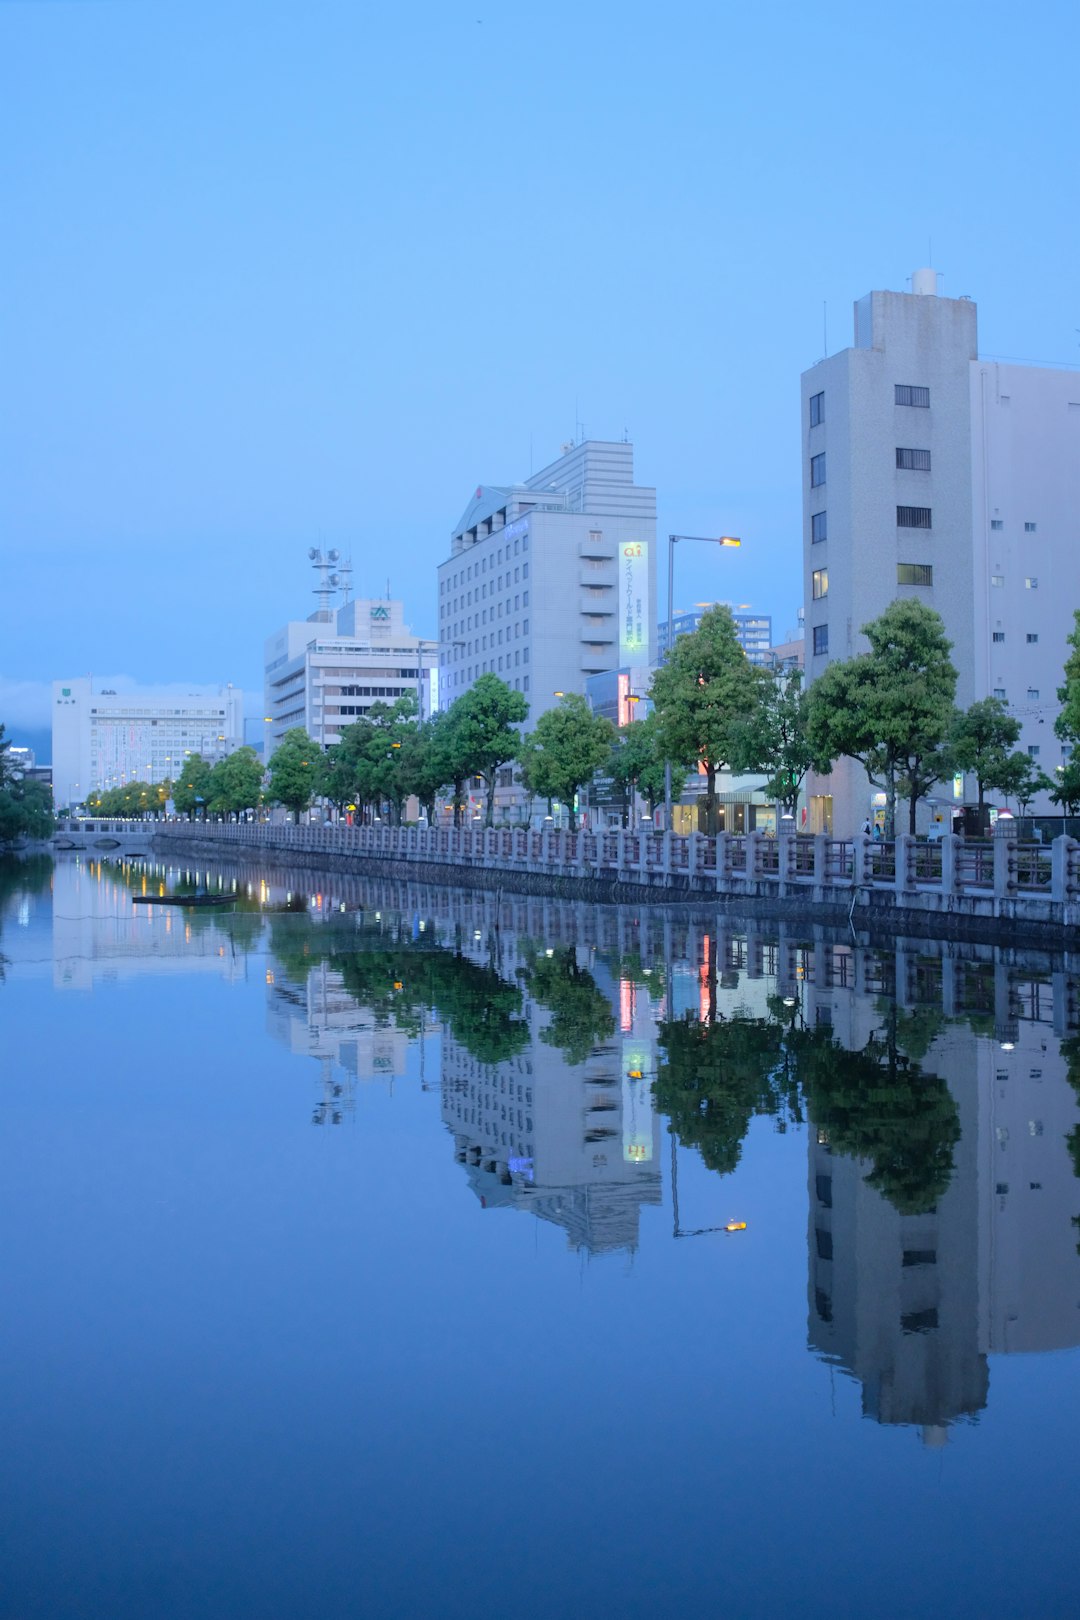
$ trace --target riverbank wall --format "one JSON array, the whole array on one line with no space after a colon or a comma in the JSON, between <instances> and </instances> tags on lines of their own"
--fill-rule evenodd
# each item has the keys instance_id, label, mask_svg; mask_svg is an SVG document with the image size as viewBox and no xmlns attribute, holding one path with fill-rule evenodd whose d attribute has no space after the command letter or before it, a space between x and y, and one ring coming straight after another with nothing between
<instances>
[{"instance_id":1,"label":"riverbank wall","mask_svg":"<svg viewBox=\"0 0 1080 1620\"><path fill-rule=\"evenodd\" d=\"M843 842L820 837L715 836L623 831L599 834L513 829L474 830L295 825L276 823L173 823L156 825L153 848L161 854L282 859L311 870L406 874L429 883L638 904L700 903L782 919L797 916L889 934L1071 945L1080 919L1080 843L1062 836L1049 846L1023 844L1004 836L980 844L950 837L929 845L904 836L887 843L860 840Z\"/></svg>"}]
</instances>

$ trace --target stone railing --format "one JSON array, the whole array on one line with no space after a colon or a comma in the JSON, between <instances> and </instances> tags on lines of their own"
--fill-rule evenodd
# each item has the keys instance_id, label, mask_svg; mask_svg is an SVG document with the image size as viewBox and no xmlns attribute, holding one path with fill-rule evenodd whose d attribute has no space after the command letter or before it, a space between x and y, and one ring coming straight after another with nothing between
<instances>
[{"instance_id":1,"label":"stone railing","mask_svg":"<svg viewBox=\"0 0 1080 1620\"><path fill-rule=\"evenodd\" d=\"M630 830L597 833L556 830L361 827L249 823L166 823L154 827L158 841L193 841L235 851L272 851L382 862L403 871L412 866L445 867L447 881L469 869L552 879L576 879L681 894L802 899L861 908L892 904L911 909L993 917L1008 916L1065 923L1080 922L1080 842L1062 836L1049 845L1021 844L1007 835L973 843L950 835L930 844L902 835L891 841L836 841L823 836L689 835Z\"/></svg>"}]
</instances>

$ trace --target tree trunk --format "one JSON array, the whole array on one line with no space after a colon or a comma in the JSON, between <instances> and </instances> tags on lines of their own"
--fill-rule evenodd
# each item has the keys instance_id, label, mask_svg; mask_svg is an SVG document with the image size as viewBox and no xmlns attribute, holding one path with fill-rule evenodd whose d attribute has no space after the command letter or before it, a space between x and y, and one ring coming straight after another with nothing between
<instances>
[{"instance_id":1,"label":"tree trunk","mask_svg":"<svg viewBox=\"0 0 1080 1620\"><path fill-rule=\"evenodd\" d=\"M484 779L487 789L487 800L485 818L485 827L490 829L493 825L496 774L493 770L489 777L485 775Z\"/></svg>"},{"instance_id":2,"label":"tree trunk","mask_svg":"<svg viewBox=\"0 0 1080 1620\"><path fill-rule=\"evenodd\" d=\"M716 768L714 763L710 760L706 762L707 776L706 811L706 830L709 835L714 835L717 829L716 780Z\"/></svg>"},{"instance_id":3,"label":"tree trunk","mask_svg":"<svg viewBox=\"0 0 1080 1620\"><path fill-rule=\"evenodd\" d=\"M912 790L909 801L909 833L914 837L916 833L916 814L918 799L920 795L915 791L916 784L913 780L912 786Z\"/></svg>"},{"instance_id":4,"label":"tree trunk","mask_svg":"<svg viewBox=\"0 0 1080 1620\"><path fill-rule=\"evenodd\" d=\"M890 767L886 773L886 822L885 837L891 839L895 836L896 814L896 785L894 768Z\"/></svg>"}]
</instances>

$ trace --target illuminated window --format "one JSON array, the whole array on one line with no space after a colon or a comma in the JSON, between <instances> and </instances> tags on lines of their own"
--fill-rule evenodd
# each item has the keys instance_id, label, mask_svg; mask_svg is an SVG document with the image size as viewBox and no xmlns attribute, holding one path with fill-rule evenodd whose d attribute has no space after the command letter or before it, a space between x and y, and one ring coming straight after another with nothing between
<instances>
[{"instance_id":1,"label":"illuminated window","mask_svg":"<svg viewBox=\"0 0 1080 1620\"><path fill-rule=\"evenodd\" d=\"M929 587L933 585L933 570L931 565L904 563L897 565L897 583L902 584Z\"/></svg>"},{"instance_id":2,"label":"illuminated window","mask_svg":"<svg viewBox=\"0 0 1080 1620\"><path fill-rule=\"evenodd\" d=\"M824 568L813 571L812 576L812 599L817 600L824 598L828 593L828 570Z\"/></svg>"}]
</instances>

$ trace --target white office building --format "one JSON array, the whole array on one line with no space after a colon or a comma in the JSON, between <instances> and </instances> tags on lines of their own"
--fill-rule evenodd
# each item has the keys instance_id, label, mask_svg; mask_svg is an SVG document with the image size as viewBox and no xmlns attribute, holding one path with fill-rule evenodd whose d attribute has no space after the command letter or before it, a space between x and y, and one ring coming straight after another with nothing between
<instances>
[{"instance_id":1,"label":"white office building","mask_svg":"<svg viewBox=\"0 0 1080 1620\"><path fill-rule=\"evenodd\" d=\"M196 752L212 763L241 746L243 734L243 693L238 687L195 688L187 692L155 688L138 688L130 691L96 690L91 676L53 682L52 729L54 803L61 807L83 804L89 792L117 787L132 781L159 782L177 777L187 756Z\"/></svg>"},{"instance_id":2,"label":"white office building","mask_svg":"<svg viewBox=\"0 0 1080 1620\"><path fill-rule=\"evenodd\" d=\"M306 620L289 622L266 641L264 659L264 719L267 759L289 729L301 727L323 748L340 742L342 730L379 702L388 704L407 694L415 698L422 718L438 707L437 644L415 636L405 623L403 602L386 598L347 599L347 565L338 565L337 553L312 553L312 562L319 576L317 609ZM336 608L331 604L336 594L346 597ZM328 572L337 565L339 574Z\"/></svg>"},{"instance_id":3,"label":"white office building","mask_svg":"<svg viewBox=\"0 0 1080 1620\"><path fill-rule=\"evenodd\" d=\"M655 490L635 485L631 444L587 441L566 448L558 460L519 485L478 487L452 536L450 557L438 570L441 703L446 708L484 672L494 673L529 699L529 728L565 692L584 692L587 677L604 671L656 662Z\"/></svg>"},{"instance_id":4,"label":"white office building","mask_svg":"<svg viewBox=\"0 0 1080 1620\"><path fill-rule=\"evenodd\" d=\"M899 596L922 600L943 616L959 675L957 702L962 707L990 694L1004 698L1022 725L1021 745L1050 775L1066 756L1052 729L1074 610L1080 601L1080 372L978 358L976 305L969 299L938 297L936 273L920 269L909 292L874 291L855 303L855 346L823 360L802 377L806 669L811 681L834 659L847 659L869 647L860 629ZM829 777L809 779L810 828L847 836L856 831L871 809L871 790L860 767L839 761ZM952 798L951 782L937 791Z\"/></svg>"}]
</instances>

